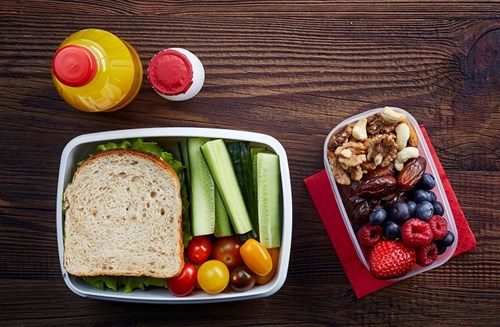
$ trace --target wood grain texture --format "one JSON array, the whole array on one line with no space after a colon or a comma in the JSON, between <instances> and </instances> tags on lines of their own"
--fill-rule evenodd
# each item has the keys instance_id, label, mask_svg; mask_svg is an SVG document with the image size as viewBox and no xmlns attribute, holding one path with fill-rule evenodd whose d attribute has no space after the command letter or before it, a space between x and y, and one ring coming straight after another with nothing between
<instances>
[{"instance_id":1,"label":"wood grain texture","mask_svg":"<svg viewBox=\"0 0 500 327\"><path fill-rule=\"evenodd\" d=\"M500 3L496 1L328 1L111 1L2 1L0 7L0 255L0 326L130 326L169 325L267 326L398 325L494 326L499 324L500 292L499 136L500 112ZM292 253L287 281L281 290L271 298L224 304L165 306L103 302L76 297L66 286L61 277L56 241L55 216L57 177L61 152L68 141L79 134L116 129L160 126L222 127L261 132L275 136L287 150L292 180L294 219ZM332 128L347 117L381 105L395 105L410 111L426 128L478 242L476 250L452 259L445 265L357 300L302 180L322 169L323 140ZM125 109L107 114L88 114L71 109L58 95L51 82L50 67L53 54L66 36L82 28L104 28L132 44L138 50L145 68L153 54L166 47L181 46L197 54L206 67L206 83L200 94L188 102L170 103L156 95L146 79L136 99Z\"/></svg>"}]
</instances>

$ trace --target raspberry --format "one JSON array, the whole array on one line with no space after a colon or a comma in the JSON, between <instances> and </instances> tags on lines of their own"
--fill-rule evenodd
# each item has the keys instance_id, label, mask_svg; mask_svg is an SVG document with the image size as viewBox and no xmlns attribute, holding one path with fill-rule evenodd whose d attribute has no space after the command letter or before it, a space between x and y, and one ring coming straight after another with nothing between
<instances>
[{"instance_id":1,"label":"raspberry","mask_svg":"<svg viewBox=\"0 0 500 327\"><path fill-rule=\"evenodd\" d=\"M372 247L382 239L383 232L383 228L381 226L377 226L369 224L365 224L360 228L356 234L359 244L363 247L367 247L371 248Z\"/></svg>"},{"instance_id":2,"label":"raspberry","mask_svg":"<svg viewBox=\"0 0 500 327\"><path fill-rule=\"evenodd\" d=\"M447 227L447 223L445 219L441 216L437 215L434 215L428 222L431 228L431 230L433 234L433 240L441 240L446 236L448 231Z\"/></svg>"},{"instance_id":3,"label":"raspberry","mask_svg":"<svg viewBox=\"0 0 500 327\"><path fill-rule=\"evenodd\" d=\"M416 261L416 253L414 249L406 246L406 245L399 241L382 240L375 245L370 253L369 264L371 274L376 278L381 279L389 279L401 277L411 271Z\"/></svg>"},{"instance_id":4,"label":"raspberry","mask_svg":"<svg viewBox=\"0 0 500 327\"><path fill-rule=\"evenodd\" d=\"M433 235L430 224L417 218L412 218L405 222L402 227L402 238L404 243L408 246L416 248L425 246L431 243L433 239Z\"/></svg>"},{"instance_id":5,"label":"raspberry","mask_svg":"<svg viewBox=\"0 0 500 327\"><path fill-rule=\"evenodd\" d=\"M429 245L421 247L417 249L416 250L416 258L417 264L423 267L427 266L431 264L437 259L438 255L438 249L435 243L433 242L429 244Z\"/></svg>"}]
</instances>

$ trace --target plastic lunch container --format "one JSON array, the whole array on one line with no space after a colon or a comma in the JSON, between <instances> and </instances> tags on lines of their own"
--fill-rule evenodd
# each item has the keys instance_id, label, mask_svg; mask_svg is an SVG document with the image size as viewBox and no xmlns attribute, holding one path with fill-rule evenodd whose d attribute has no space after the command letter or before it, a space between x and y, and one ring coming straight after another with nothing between
<instances>
[{"instance_id":1,"label":"plastic lunch container","mask_svg":"<svg viewBox=\"0 0 500 327\"><path fill-rule=\"evenodd\" d=\"M433 190L437 197L437 201L441 202L444 207L444 213L443 218L447 221L448 229L455 235L455 240L453 244L447 248L445 252L441 255L429 266L423 267L416 264L409 273L401 277L391 280L396 281L402 280L432 269L441 265L448 261L452 256L457 246L458 238L455 221L449 205L448 200L435 164L418 124L415 118L409 113L403 109L392 107L395 111L406 114L406 119L412 124L418 136L419 141L418 143L419 155L423 157L427 160L426 172L432 174L437 184ZM359 244L352 226L349 220L346 210L339 192L338 187L330 167L327 155L327 150L328 142L333 134L338 130L348 124L354 123L360 119L367 117L382 111L383 108L376 108L351 117L343 121L334 128L328 135L325 140L323 153L324 157L324 163L330 183L342 217L349 235L355 248L357 255L367 270L369 270L368 259L364 254Z\"/></svg>"},{"instance_id":2,"label":"plastic lunch container","mask_svg":"<svg viewBox=\"0 0 500 327\"><path fill-rule=\"evenodd\" d=\"M286 152L281 144L274 138L268 135L250 132L222 129L198 128L176 128L150 128L109 131L82 135L71 140L65 147L61 156L57 194L57 199L62 199L65 187L71 181L77 162L86 158L90 153L94 153L97 145L110 141L140 138L150 141L155 141L163 147L175 153L170 147L182 139L193 137L221 138L227 140L238 140L247 141L256 146L266 146L279 156L282 192L282 243L280 249L278 267L275 275L271 281L264 285L255 285L252 289L242 292L224 292L213 295L197 290L185 297L177 297L171 294L167 289L135 290L130 293L117 292L108 289L101 291L84 282L80 278L68 274L63 265L64 246L63 241L63 201L57 201L56 215L57 223L57 238L60 264L63 278L67 286L77 295L97 299L127 302L167 304L210 303L253 299L271 296L281 288L286 280L291 248L292 226L292 200L290 176Z\"/></svg>"}]
</instances>

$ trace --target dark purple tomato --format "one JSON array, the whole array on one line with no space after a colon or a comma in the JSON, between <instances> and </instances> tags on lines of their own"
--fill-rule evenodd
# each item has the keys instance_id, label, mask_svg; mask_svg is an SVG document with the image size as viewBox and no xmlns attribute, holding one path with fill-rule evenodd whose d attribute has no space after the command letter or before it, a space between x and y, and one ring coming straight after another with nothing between
<instances>
[{"instance_id":1,"label":"dark purple tomato","mask_svg":"<svg viewBox=\"0 0 500 327\"><path fill-rule=\"evenodd\" d=\"M239 292L245 291L251 289L255 285L256 279L255 275L244 265L240 265L231 271L230 280L230 285L233 290Z\"/></svg>"}]
</instances>

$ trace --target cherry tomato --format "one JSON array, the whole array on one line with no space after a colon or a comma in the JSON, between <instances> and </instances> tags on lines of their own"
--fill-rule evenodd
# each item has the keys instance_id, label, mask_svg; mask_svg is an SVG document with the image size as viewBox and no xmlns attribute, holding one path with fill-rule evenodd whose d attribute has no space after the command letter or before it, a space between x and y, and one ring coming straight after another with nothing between
<instances>
[{"instance_id":1,"label":"cherry tomato","mask_svg":"<svg viewBox=\"0 0 500 327\"><path fill-rule=\"evenodd\" d=\"M210 256L212 249L212 243L211 239L207 234L202 236L197 236L192 238L188 245L187 252L187 258L192 262L196 264L200 264L206 261Z\"/></svg>"},{"instance_id":2,"label":"cherry tomato","mask_svg":"<svg viewBox=\"0 0 500 327\"><path fill-rule=\"evenodd\" d=\"M229 236L227 237L217 238L213 245L213 249L212 253L211 258L222 262L231 270L244 263L239 252L240 245L235 236Z\"/></svg>"},{"instance_id":3,"label":"cherry tomato","mask_svg":"<svg viewBox=\"0 0 500 327\"><path fill-rule=\"evenodd\" d=\"M254 239L248 239L240 248L240 253L243 260L246 266L254 273L260 276L264 276L271 272L273 265L272 259L270 254L268 251L261 243Z\"/></svg>"},{"instance_id":4,"label":"cherry tomato","mask_svg":"<svg viewBox=\"0 0 500 327\"><path fill-rule=\"evenodd\" d=\"M256 276L256 284L259 285L263 285L269 282L274 276L277 270L278 266L280 248L270 248L272 249L268 249L268 251L271 256L273 265L272 269L267 275L263 276Z\"/></svg>"},{"instance_id":5,"label":"cherry tomato","mask_svg":"<svg viewBox=\"0 0 500 327\"><path fill-rule=\"evenodd\" d=\"M176 276L168 279L167 285L169 290L173 295L178 296L185 296L191 293L196 285L197 277L197 270L195 266L191 263L186 262L183 268L180 273Z\"/></svg>"},{"instance_id":6,"label":"cherry tomato","mask_svg":"<svg viewBox=\"0 0 500 327\"><path fill-rule=\"evenodd\" d=\"M242 265L237 267L231 271L230 280L230 285L233 290L239 292L245 291L251 289L255 284L256 280L255 275L244 265Z\"/></svg>"},{"instance_id":7,"label":"cherry tomato","mask_svg":"<svg viewBox=\"0 0 500 327\"><path fill-rule=\"evenodd\" d=\"M206 292L212 294L216 294L222 292L227 286L229 282L229 271L226 265L220 261L216 260L208 260L201 265L198 270L197 277L198 283L201 288Z\"/></svg>"}]
</instances>

